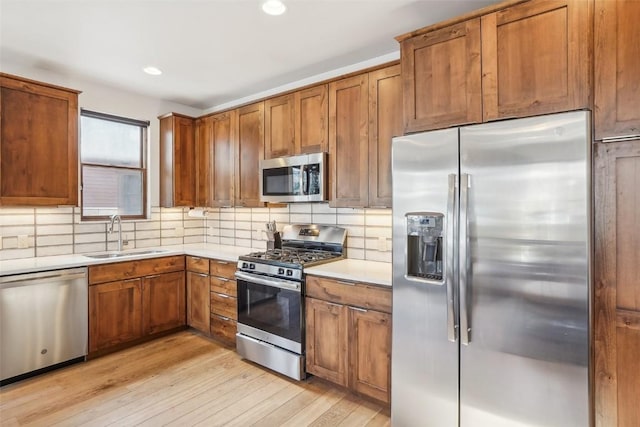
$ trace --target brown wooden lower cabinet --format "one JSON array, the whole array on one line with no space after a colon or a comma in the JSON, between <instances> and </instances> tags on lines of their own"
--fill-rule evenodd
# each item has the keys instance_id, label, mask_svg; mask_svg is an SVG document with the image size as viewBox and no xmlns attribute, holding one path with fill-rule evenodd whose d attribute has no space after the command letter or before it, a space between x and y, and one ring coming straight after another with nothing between
<instances>
[{"instance_id":1,"label":"brown wooden lower cabinet","mask_svg":"<svg viewBox=\"0 0 640 427\"><path fill-rule=\"evenodd\" d=\"M187 321L188 325L230 346L235 346L237 311L237 293L235 277L236 264L227 261L187 256Z\"/></svg>"},{"instance_id":2,"label":"brown wooden lower cabinet","mask_svg":"<svg viewBox=\"0 0 640 427\"><path fill-rule=\"evenodd\" d=\"M236 334L237 330L237 326L236 320L226 317L215 314L211 314L211 328L210 332L213 337L219 340L231 345L235 345Z\"/></svg>"},{"instance_id":3,"label":"brown wooden lower cabinet","mask_svg":"<svg viewBox=\"0 0 640 427\"><path fill-rule=\"evenodd\" d=\"M386 403L390 402L391 322L391 314L380 310L391 307L391 290L369 284L342 282L334 280L308 276L307 281L306 314L306 370L310 373Z\"/></svg>"},{"instance_id":4,"label":"brown wooden lower cabinet","mask_svg":"<svg viewBox=\"0 0 640 427\"><path fill-rule=\"evenodd\" d=\"M94 352L137 339L142 338L142 302L141 279L137 278L122 281L110 282L89 287L89 353Z\"/></svg>"},{"instance_id":5,"label":"brown wooden lower cabinet","mask_svg":"<svg viewBox=\"0 0 640 427\"><path fill-rule=\"evenodd\" d=\"M306 371L340 385L347 386L348 325L347 307L343 305L306 297Z\"/></svg>"},{"instance_id":6,"label":"brown wooden lower cabinet","mask_svg":"<svg viewBox=\"0 0 640 427\"><path fill-rule=\"evenodd\" d=\"M143 334L148 335L165 331L185 325L186 321L185 314L186 303L185 294L185 273L182 271L179 272L167 273L142 278L143 314L142 312Z\"/></svg>"},{"instance_id":7,"label":"brown wooden lower cabinet","mask_svg":"<svg viewBox=\"0 0 640 427\"><path fill-rule=\"evenodd\" d=\"M200 331L208 334L210 329L210 277L208 274L189 271L187 273L187 324L192 327Z\"/></svg>"},{"instance_id":8,"label":"brown wooden lower cabinet","mask_svg":"<svg viewBox=\"0 0 640 427\"><path fill-rule=\"evenodd\" d=\"M594 167L595 199L595 292L594 330L595 355L594 362L595 396L595 427L619 426L624 427L638 426L640 418L640 363L637 358L640 352L640 168L640 140L596 144Z\"/></svg>"},{"instance_id":9,"label":"brown wooden lower cabinet","mask_svg":"<svg viewBox=\"0 0 640 427\"><path fill-rule=\"evenodd\" d=\"M89 267L89 355L101 354L121 348L128 343L133 343L150 336L185 326L185 301L184 256L175 256L147 260L133 261L99 265Z\"/></svg>"}]
</instances>

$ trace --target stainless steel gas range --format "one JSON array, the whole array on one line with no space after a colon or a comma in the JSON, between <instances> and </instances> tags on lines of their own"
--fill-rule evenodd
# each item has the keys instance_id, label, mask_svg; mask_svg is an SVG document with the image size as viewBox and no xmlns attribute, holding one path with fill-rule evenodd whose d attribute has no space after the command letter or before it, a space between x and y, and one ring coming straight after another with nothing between
<instances>
[{"instance_id":1,"label":"stainless steel gas range","mask_svg":"<svg viewBox=\"0 0 640 427\"><path fill-rule=\"evenodd\" d=\"M343 259L346 236L346 229L334 226L312 225L288 225L283 228L282 241L282 248L253 253L239 257L236 275L238 294L238 318L236 340L238 352L242 357L298 380L305 378L304 289L304 267Z\"/></svg>"}]
</instances>

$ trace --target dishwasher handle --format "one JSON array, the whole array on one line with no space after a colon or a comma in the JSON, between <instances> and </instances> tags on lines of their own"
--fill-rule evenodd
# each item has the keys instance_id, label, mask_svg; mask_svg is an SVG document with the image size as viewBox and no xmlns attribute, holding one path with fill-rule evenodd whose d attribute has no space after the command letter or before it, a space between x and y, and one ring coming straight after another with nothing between
<instances>
[{"instance_id":1,"label":"dishwasher handle","mask_svg":"<svg viewBox=\"0 0 640 427\"><path fill-rule=\"evenodd\" d=\"M21 274L5 276L0 277L0 289L31 285L41 283L51 282L53 280L57 281L64 280L71 280L87 278L87 269L84 267L78 268L63 270L57 270L34 273Z\"/></svg>"}]
</instances>

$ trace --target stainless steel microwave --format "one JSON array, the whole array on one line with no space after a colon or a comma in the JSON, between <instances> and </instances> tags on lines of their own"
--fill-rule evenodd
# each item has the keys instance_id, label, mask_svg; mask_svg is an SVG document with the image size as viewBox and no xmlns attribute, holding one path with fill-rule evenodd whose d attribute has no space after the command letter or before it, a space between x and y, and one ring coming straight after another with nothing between
<instances>
[{"instance_id":1,"label":"stainless steel microwave","mask_svg":"<svg viewBox=\"0 0 640 427\"><path fill-rule=\"evenodd\" d=\"M259 177L260 195L260 200L264 202L318 202L327 200L326 176L327 160L327 153L317 153L269 159L260 161L260 173Z\"/></svg>"}]
</instances>

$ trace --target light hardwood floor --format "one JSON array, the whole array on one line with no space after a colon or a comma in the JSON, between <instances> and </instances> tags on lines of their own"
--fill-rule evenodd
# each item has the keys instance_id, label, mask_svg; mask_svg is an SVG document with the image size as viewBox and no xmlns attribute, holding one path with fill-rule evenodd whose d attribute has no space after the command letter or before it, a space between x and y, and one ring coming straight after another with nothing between
<instances>
[{"instance_id":1,"label":"light hardwood floor","mask_svg":"<svg viewBox=\"0 0 640 427\"><path fill-rule=\"evenodd\" d=\"M313 377L303 382L293 381L244 361L233 351L191 331L185 331L113 354L65 368L0 388L0 426L32 425L37 426L129 426L133 425L154 426L214 426L218 425L239 426L390 426L388 409L353 395L322 380Z\"/></svg>"}]
</instances>

